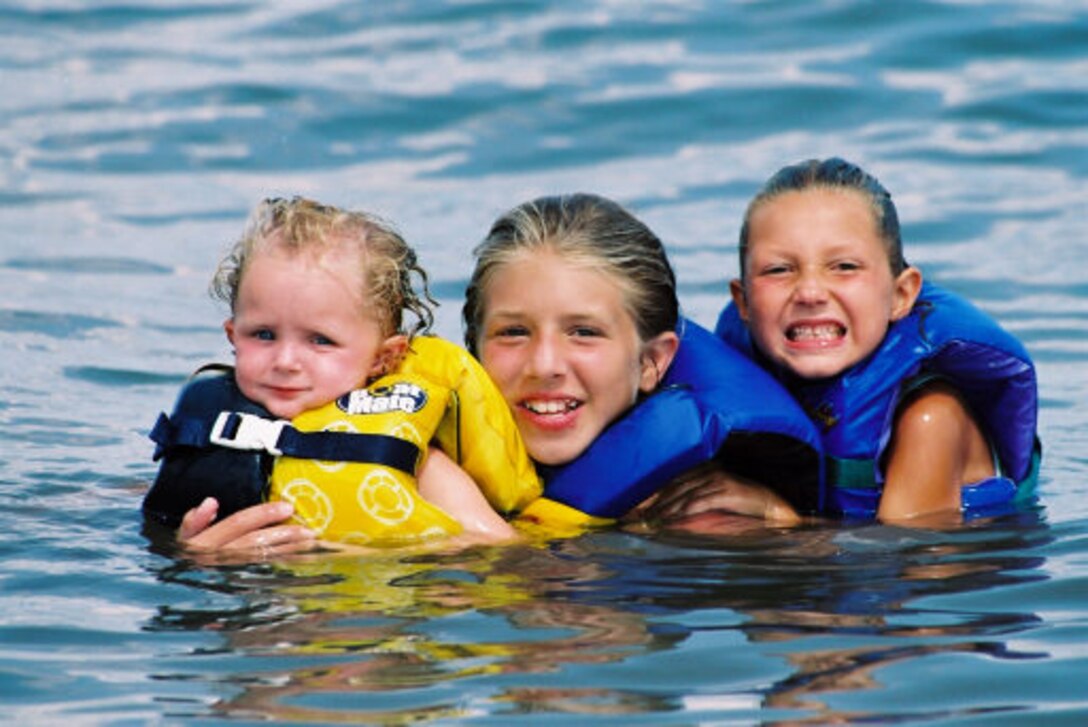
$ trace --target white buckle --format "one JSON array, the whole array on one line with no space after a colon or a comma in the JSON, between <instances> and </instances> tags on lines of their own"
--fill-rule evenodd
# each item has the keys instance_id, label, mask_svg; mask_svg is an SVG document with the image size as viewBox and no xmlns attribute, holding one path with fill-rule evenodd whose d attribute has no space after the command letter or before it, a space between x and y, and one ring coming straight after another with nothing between
<instances>
[{"instance_id":1,"label":"white buckle","mask_svg":"<svg viewBox=\"0 0 1088 727\"><path fill-rule=\"evenodd\" d=\"M279 456L283 453L277 446L281 434L289 422L285 420L269 420L256 415L239 412L222 411L217 417L209 435L209 442L225 447L242 450L263 450L275 456ZM231 436L224 431L233 418L237 418L237 427Z\"/></svg>"}]
</instances>

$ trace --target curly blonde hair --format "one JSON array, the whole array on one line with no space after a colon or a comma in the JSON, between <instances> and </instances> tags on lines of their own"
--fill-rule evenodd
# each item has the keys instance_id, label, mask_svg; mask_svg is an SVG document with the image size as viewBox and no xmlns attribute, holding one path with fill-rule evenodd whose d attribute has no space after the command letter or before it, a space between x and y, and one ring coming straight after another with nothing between
<instances>
[{"instance_id":1,"label":"curly blonde hair","mask_svg":"<svg viewBox=\"0 0 1088 727\"><path fill-rule=\"evenodd\" d=\"M210 286L211 295L229 304L232 315L235 311L241 281L254 254L275 247L292 253L310 253L318 255L352 246L357 250L363 287L361 300L368 313L376 315L382 326L384 334L406 333L410 336L429 332L434 322L433 306L438 304L428 290L428 277L418 263L416 254L391 224L365 212L349 211L300 197L264 199L252 212L243 234L219 264ZM410 330L404 330L404 311L411 313L416 319ZM413 274L418 277L420 290L413 284Z\"/></svg>"}]
</instances>

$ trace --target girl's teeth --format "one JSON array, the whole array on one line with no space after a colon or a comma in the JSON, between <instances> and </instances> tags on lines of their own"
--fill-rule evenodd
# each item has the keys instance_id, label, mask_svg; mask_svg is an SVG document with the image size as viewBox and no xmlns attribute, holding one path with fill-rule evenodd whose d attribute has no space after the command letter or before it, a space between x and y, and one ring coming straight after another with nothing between
<instances>
[{"instance_id":1,"label":"girl's teeth","mask_svg":"<svg viewBox=\"0 0 1088 727\"><path fill-rule=\"evenodd\" d=\"M556 414L565 412L575 408L575 403L570 401L561 401L551 400L540 402L528 402L524 405L531 411L538 414Z\"/></svg>"},{"instance_id":2,"label":"girl's teeth","mask_svg":"<svg viewBox=\"0 0 1088 727\"><path fill-rule=\"evenodd\" d=\"M832 340L843 335L843 330L841 326L832 324L817 326L797 326L791 327L788 333L788 337L793 341L808 340Z\"/></svg>"}]
</instances>

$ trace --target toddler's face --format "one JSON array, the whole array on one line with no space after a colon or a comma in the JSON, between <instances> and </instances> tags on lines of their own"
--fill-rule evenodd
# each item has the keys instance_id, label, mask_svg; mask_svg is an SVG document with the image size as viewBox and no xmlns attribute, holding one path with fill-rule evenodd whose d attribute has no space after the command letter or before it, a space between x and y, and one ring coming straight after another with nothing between
<instances>
[{"instance_id":1,"label":"toddler's face","mask_svg":"<svg viewBox=\"0 0 1088 727\"><path fill-rule=\"evenodd\" d=\"M881 344L890 322L908 314L920 289L921 275L914 267L893 278L887 253L878 233L875 217L862 193L851 190L814 188L784 193L763 203L752 213L749 223L749 245L744 282L732 281L733 297L750 330L754 343L777 366L807 380L838 375L873 352Z\"/></svg>"},{"instance_id":2,"label":"toddler's face","mask_svg":"<svg viewBox=\"0 0 1088 727\"><path fill-rule=\"evenodd\" d=\"M280 418L291 419L299 413L325 405L362 384L383 365L382 358L391 342L400 337L384 338L379 322L361 311L357 262L346 255L326 255L323 259L305 254L292 255L274 247L256 253L245 270L240 284L233 318L225 322L225 330L235 350L236 378L242 393Z\"/></svg>"}]
</instances>

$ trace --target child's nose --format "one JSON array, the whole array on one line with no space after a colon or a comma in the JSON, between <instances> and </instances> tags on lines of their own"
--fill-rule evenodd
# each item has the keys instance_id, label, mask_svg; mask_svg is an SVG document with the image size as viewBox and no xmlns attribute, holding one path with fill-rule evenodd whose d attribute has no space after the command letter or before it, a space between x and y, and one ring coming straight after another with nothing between
<instances>
[{"instance_id":1,"label":"child's nose","mask_svg":"<svg viewBox=\"0 0 1088 727\"><path fill-rule=\"evenodd\" d=\"M555 376L562 372L564 359L561 344L550 336L541 336L532 344L528 364L529 373L535 377L546 378Z\"/></svg>"},{"instance_id":2,"label":"child's nose","mask_svg":"<svg viewBox=\"0 0 1088 727\"><path fill-rule=\"evenodd\" d=\"M274 364L278 369L291 370L296 369L299 364L299 359L297 347L290 343L282 342L277 346L274 358Z\"/></svg>"},{"instance_id":3,"label":"child's nose","mask_svg":"<svg viewBox=\"0 0 1088 727\"><path fill-rule=\"evenodd\" d=\"M795 297L798 302L811 305L812 304L825 302L827 298L827 290L825 282L822 276L814 271L802 272L795 291Z\"/></svg>"}]
</instances>

